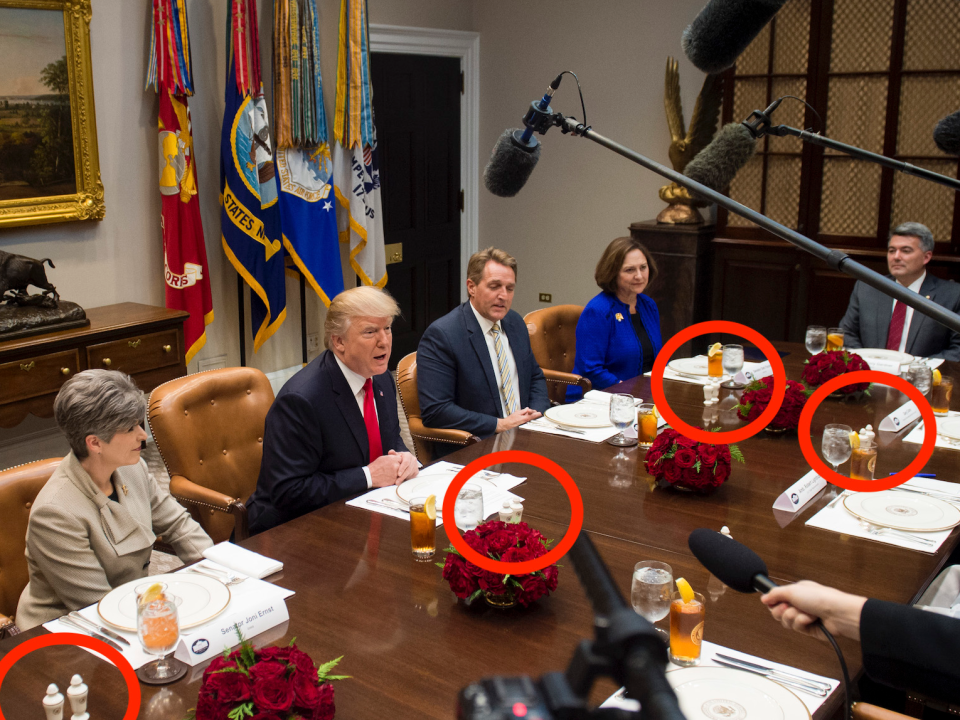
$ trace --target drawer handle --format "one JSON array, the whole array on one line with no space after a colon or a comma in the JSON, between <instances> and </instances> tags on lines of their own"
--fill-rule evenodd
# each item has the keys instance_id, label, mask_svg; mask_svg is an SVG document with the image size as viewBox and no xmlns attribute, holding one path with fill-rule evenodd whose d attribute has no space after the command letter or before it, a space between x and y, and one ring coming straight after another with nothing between
<instances>
[{"instance_id":1,"label":"drawer handle","mask_svg":"<svg viewBox=\"0 0 960 720\"><path fill-rule=\"evenodd\" d=\"M107 366L109 366L113 363L112 362L110 358L104 358L103 360L103 364Z\"/></svg>"},{"instance_id":2,"label":"drawer handle","mask_svg":"<svg viewBox=\"0 0 960 720\"><path fill-rule=\"evenodd\" d=\"M163 345L163 351L166 353L170 353L172 348L171 345Z\"/></svg>"},{"instance_id":3,"label":"drawer handle","mask_svg":"<svg viewBox=\"0 0 960 720\"><path fill-rule=\"evenodd\" d=\"M20 369L27 372L31 371L35 366L35 361L32 361L28 363L20 363Z\"/></svg>"},{"instance_id":4,"label":"drawer handle","mask_svg":"<svg viewBox=\"0 0 960 720\"><path fill-rule=\"evenodd\" d=\"M70 368L68 367L64 367L62 368L61 369L61 373L66 376L70 374Z\"/></svg>"},{"instance_id":5,"label":"drawer handle","mask_svg":"<svg viewBox=\"0 0 960 720\"><path fill-rule=\"evenodd\" d=\"M141 341L141 339L137 339L132 341L128 341L128 346L132 348L136 348L140 345Z\"/></svg>"}]
</instances>

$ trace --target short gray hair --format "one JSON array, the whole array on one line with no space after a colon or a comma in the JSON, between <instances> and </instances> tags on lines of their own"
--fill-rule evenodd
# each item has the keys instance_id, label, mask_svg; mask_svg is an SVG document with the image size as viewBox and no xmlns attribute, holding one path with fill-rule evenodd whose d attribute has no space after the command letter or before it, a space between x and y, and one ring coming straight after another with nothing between
<instances>
[{"instance_id":1,"label":"short gray hair","mask_svg":"<svg viewBox=\"0 0 960 720\"><path fill-rule=\"evenodd\" d=\"M894 236L901 236L916 237L919 241L920 248L924 252L933 252L935 245L935 241L932 233L927 226L917 222L905 222L897 226L891 231L889 240Z\"/></svg>"},{"instance_id":2,"label":"short gray hair","mask_svg":"<svg viewBox=\"0 0 960 720\"><path fill-rule=\"evenodd\" d=\"M54 401L54 416L59 427L66 437L75 456L82 460L88 456L86 438L92 434L105 442L110 442L116 433L144 421L147 402L146 398L129 376L121 372L102 369L91 369L78 373L64 383Z\"/></svg>"},{"instance_id":3,"label":"short gray hair","mask_svg":"<svg viewBox=\"0 0 960 720\"><path fill-rule=\"evenodd\" d=\"M324 344L329 350L332 346L332 335L344 336L352 318L361 316L394 318L400 314L400 309L395 299L384 290L369 286L360 286L342 291L335 297L328 308L324 324Z\"/></svg>"}]
</instances>

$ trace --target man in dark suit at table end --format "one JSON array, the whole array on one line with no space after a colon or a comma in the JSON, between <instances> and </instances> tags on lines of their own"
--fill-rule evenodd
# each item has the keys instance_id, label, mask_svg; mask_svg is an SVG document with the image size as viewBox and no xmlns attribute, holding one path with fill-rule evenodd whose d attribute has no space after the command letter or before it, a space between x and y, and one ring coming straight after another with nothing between
<instances>
[{"instance_id":1,"label":"man in dark suit at table end","mask_svg":"<svg viewBox=\"0 0 960 720\"><path fill-rule=\"evenodd\" d=\"M531 351L528 331L522 317L510 309L516 285L517 261L504 251L491 247L474 254L468 264L466 285L470 299L430 325L422 337L417 351L418 389L422 419L425 425L432 428L464 430L480 437L487 437L518 426L541 415L550 406L543 373ZM438 444L438 453L451 450Z\"/></svg>"},{"instance_id":2,"label":"man in dark suit at table end","mask_svg":"<svg viewBox=\"0 0 960 720\"><path fill-rule=\"evenodd\" d=\"M399 310L396 301L385 292L373 287L356 287L338 294L328 308L324 328L326 350L285 384L267 414L261 467L256 490L248 503L251 535L258 533L341 499L375 487L398 484L418 474L418 463L401 441L394 379L387 370L392 344L391 325Z\"/></svg>"},{"instance_id":3,"label":"man in dark suit at table end","mask_svg":"<svg viewBox=\"0 0 960 720\"><path fill-rule=\"evenodd\" d=\"M960 333L955 332L858 280L853 290L848 308L840 324L844 331L844 345L849 348L883 348L907 353L919 357L940 357L952 361L960 361ZM926 272L926 266L932 258L934 241L931 231L920 223L906 222L893 229L888 243L887 260L891 276L900 284L954 312L960 312L960 284L940 279Z\"/></svg>"}]
</instances>

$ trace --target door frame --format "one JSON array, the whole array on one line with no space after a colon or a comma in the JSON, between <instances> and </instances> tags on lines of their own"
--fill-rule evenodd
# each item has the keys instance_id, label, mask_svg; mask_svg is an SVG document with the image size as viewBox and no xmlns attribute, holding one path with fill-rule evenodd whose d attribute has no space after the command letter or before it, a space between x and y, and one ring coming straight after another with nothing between
<instances>
[{"instance_id":1,"label":"door frame","mask_svg":"<svg viewBox=\"0 0 960 720\"><path fill-rule=\"evenodd\" d=\"M461 302L467 299L465 282L468 261L471 255L478 251L479 225L479 49L480 34L472 32L376 24L370 23L370 52L458 57L464 77L464 91L461 96L460 113L460 151L461 187L464 192L464 208L460 218L461 238L460 242Z\"/></svg>"}]
</instances>

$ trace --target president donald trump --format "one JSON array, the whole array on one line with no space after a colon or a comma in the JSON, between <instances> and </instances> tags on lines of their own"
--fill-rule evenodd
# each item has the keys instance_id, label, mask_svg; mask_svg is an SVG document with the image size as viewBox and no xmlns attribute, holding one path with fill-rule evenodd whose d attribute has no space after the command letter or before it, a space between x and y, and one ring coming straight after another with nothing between
<instances>
[{"instance_id":1,"label":"president donald trump","mask_svg":"<svg viewBox=\"0 0 960 720\"><path fill-rule=\"evenodd\" d=\"M384 291L370 287L357 287L338 294L328 308L324 329L326 350L284 384L266 418L262 462L257 487L248 504L251 534L258 533L338 500L372 488L402 483L418 473L418 464L400 439L395 383L387 368L392 346L391 322L400 311L395 300Z\"/></svg>"}]
</instances>

